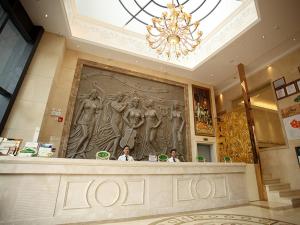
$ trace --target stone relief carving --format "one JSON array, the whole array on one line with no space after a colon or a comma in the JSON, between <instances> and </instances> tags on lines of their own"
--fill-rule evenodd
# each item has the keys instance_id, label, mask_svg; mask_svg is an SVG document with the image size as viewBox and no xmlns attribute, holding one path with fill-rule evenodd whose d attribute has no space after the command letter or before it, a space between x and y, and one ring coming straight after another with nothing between
<instances>
[{"instance_id":1,"label":"stone relief carving","mask_svg":"<svg viewBox=\"0 0 300 225\"><path fill-rule=\"evenodd\" d=\"M172 131L172 148L173 148L177 149L179 157L183 155L183 148L182 131L185 123L183 117L182 113L179 109L179 105L178 102L174 102L173 105L173 107L171 113Z\"/></svg>"},{"instance_id":2,"label":"stone relief carving","mask_svg":"<svg viewBox=\"0 0 300 225\"><path fill-rule=\"evenodd\" d=\"M157 142L156 137L157 135L157 131L162 122L154 108L154 101L151 99L145 103L145 108L144 106L145 112L145 118L146 122L145 127L145 139L144 154L147 152L151 154L156 154L156 152L159 148L159 144Z\"/></svg>"},{"instance_id":3,"label":"stone relief carving","mask_svg":"<svg viewBox=\"0 0 300 225\"><path fill-rule=\"evenodd\" d=\"M79 105L80 104L79 108L76 113L73 122L73 130L72 135L69 142L70 146L74 148L74 151L69 151L67 157L74 158L78 156L82 156L86 158L85 151L94 132L95 125L99 111L102 109L101 100L98 96L97 89L92 89L90 93L86 96L81 96L82 100L80 99ZM73 144L72 140L76 140ZM74 147L70 145L75 145Z\"/></svg>"},{"instance_id":4,"label":"stone relief carving","mask_svg":"<svg viewBox=\"0 0 300 225\"><path fill-rule=\"evenodd\" d=\"M135 140L137 136L137 129L143 125L144 123L144 116L141 110L138 108L140 99L138 97L134 97L131 102L131 106L130 107L126 112L123 117L126 127L124 130L124 134L121 140L120 141L120 147L123 148L127 145L128 145L130 149L133 149L135 144Z\"/></svg>"},{"instance_id":5,"label":"stone relief carving","mask_svg":"<svg viewBox=\"0 0 300 225\"><path fill-rule=\"evenodd\" d=\"M68 143L66 157L71 158L95 158L96 151L103 150L111 152L111 158L116 159L122 152L122 148L126 145L130 146L132 156L137 160L147 160L149 154L156 154L167 153L171 148L176 148L180 159L184 161L186 152L184 102L184 91L183 87L168 84L143 78L126 75L115 72L84 66L82 70L81 79L78 91Z\"/></svg>"},{"instance_id":6,"label":"stone relief carving","mask_svg":"<svg viewBox=\"0 0 300 225\"><path fill-rule=\"evenodd\" d=\"M123 126L122 119L122 113L126 107L128 105L127 104L122 102L124 95L123 93L119 93L117 96L117 99L113 101L110 103L112 111L110 122L115 136L116 136L113 143L112 153L112 157L117 158L116 153L118 146L118 144L121 138L122 132L121 134L122 128L122 124ZM108 145L105 150L107 150L107 152L110 148L110 145Z\"/></svg>"}]
</instances>

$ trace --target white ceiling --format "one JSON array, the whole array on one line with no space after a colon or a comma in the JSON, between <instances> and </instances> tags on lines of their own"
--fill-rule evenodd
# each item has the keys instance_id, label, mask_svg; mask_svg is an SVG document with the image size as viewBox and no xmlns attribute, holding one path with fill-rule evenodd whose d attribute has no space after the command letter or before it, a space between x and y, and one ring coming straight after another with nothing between
<instances>
[{"instance_id":1,"label":"white ceiling","mask_svg":"<svg viewBox=\"0 0 300 225\"><path fill-rule=\"evenodd\" d=\"M68 48L78 50L100 56L152 69L184 77L213 85L220 91L224 90L238 81L233 78L237 76L236 64L240 63L245 64L247 74L250 74L257 70L262 68L296 48L300 47L300 0L259 0L255 1L256 5L259 10L260 21L254 23L241 33L228 42L219 49L206 58L192 70L186 68L175 66L171 63L150 59L134 52L130 53L119 48L108 46L73 36L69 24L70 21L62 0L21 0L21 1L29 15L35 24L43 26L46 31L56 33L66 37ZM141 38L135 33L130 31L129 26L127 30L122 28L124 35L130 34L134 38ZM102 26L101 29L107 28L105 24L99 21ZM79 5L87 1L77 0ZM117 23L118 19L112 19L111 23ZM93 17L92 13L89 19L98 19ZM83 9L83 14L87 12L87 9ZM110 22L107 17L105 23ZM97 15L97 9L93 14ZM225 2L230 0L221 0ZM48 15L46 19L45 14Z\"/></svg>"},{"instance_id":2,"label":"white ceiling","mask_svg":"<svg viewBox=\"0 0 300 225\"><path fill-rule=\"evenodd\" d=\"M152 17L149 14L159 17L166 9L159 6L160 5L165 6L172 1L168 0L158 0L154 1L144 0L110 0L108 5L106 0L75 0L75 6L78 10L78 14L121 28L144 35L147 31L145 25L136 19L132 19L131 15L135 15L140 20L150 25ZM184 5L184 10L188 12L192 12L196 10L192 15L193 21L204 19L201 21L201 30L203 33L203 38L215 29L222 22L242 5L242 1L232 0L224 0L226 1L212 0L207 1L201 0L190 0ZM183 3L187 0L179 0L179 3ZM202 5L197 11L196 9L201 5ZM144 7L145 12L141 10ZM123 8L122 4L123 4L126 9ZM205 15L209 15L205 19ZM211 14L208 13L213 10ZM212 9L216 6L215 10Z\"/></svg>"},{"instance_id":3,"label":"white ceiling","mask_svg":"<svg viewBox=\"0 0 300 225\"><path fill-rule=\"evenodd\" d=\"M123 2L130 2L133 0L111 0L110 3L116 5L124 5L124 9L120 8L106 7L105 9L100 3L103 1L85 0L85 5L89 5L92 7L85 7L84 4L78 4L79 0L63 0L63 7L66 13L71 33L70 35L73 39L82 40L89 42L93 45L101 46L112 49L116 49L123 52L168 65L193 71L214 54L244 31L252 26L259 21L259 18L254 0L242 0L239 5L235 4L228 4L234 6L230 11L227 4L217 4L225 1L225 0L209 0L215 5L207 4L210 7L200 15L199 20L202 16L209 15L203 22L212 25L212 28L206 30L206 35L201 44L194 52L184 57L177 58L175 57L168 58L165 56L158 56L155 50L149 48L146 38L146 26L135 21L131 21L128 25L130 29L114 19L116 14L124 16L124 24L129 19L128 15L124 12L126 7L128 13L135 15L136 20L142 21L143 18L137 13L134 14L129 11L135 12L134 4L129 5L134 9L129 8L128 4ZM104 15L96 17L92 9L98 9L98 13ZM207 13L215 7L211 6L217 6L216 10L211 14ZM145 17L147 24L152 17ZM147 0L148 3L155 2L158 0ZM148 6L152 6L146 4L145 12L148 12ZM215 11L219 12L219 16L214 16ZM110 17L106 15L105 11L110 12ZM236 2L236 0L226 0L228 2ZM221 14L219 11L219 6L223 11ZM135 28L136 32L129 30ZM156 14L155 9L151 14ZM134 0L135 3L142 0ZM206 4L206 0L202 1ZM187 2L194 2L193 0ZM200 8L197 12L200 12ZM200 2L199 0L197 6Z\"/></svg>"}]
</instances>

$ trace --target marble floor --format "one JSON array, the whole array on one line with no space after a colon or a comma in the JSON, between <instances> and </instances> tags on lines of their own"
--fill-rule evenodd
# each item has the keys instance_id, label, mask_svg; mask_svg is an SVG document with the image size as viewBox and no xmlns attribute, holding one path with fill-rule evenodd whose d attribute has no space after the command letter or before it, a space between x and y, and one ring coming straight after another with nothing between
<instances>
[{"instance_id":1,"label":"marble floor","mask_svg":"<svg viewBox=\"0 0 300 225\"><path fill-rule=\"evenodd\" d=\"M133 219L135 220L130 219L107 222L100 222L78 223L75 224L80 225L98 225L102 224L111 225L172 225L178 224L183 225L258 225L262 224L267 225L290 225L295 224L300 225L300 208L280 209L276 209L261 207L258 205L247 205L231 208L221 209L217 210L203 211L188 213L184 213L174 214L166 216L159 216L139 218Z\"/></svg>"}]
</instances>

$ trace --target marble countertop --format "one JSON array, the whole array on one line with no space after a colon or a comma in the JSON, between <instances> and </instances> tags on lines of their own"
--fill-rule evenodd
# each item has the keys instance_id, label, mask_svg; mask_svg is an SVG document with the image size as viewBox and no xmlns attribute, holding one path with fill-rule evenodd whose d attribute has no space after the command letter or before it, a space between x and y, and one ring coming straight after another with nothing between
<instances>
[{"instance_id":1,"label":"marble countertop","mask_svg":"<svg viewBox=\"0 0 300 225\"><path fill-rule=\"evenodd\" d=\"M34 158L2 156L0 159L0 174L111 174L125 174L129 175L156 174L206 174L218 173L222 174L227 173L245 173L246 163L214 163L208 162L204 163L196 162L182 162L178 163L158 162L137 161L129 162L124 162L112 160L102 161L104 160L86 159L77 159L55 158Z\"/></svg>"}]
</instances>

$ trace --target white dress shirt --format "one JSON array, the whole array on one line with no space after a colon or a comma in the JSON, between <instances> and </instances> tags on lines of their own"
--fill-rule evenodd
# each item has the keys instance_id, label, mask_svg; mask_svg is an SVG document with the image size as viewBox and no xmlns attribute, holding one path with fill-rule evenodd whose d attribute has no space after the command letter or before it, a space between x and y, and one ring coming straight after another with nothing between
<instances>
[{"instance_id":1,"label":"white dress shirt","mask_svg":"<svg viewBox=\"0 0 300 225\"><path fill-rule=\"evenodd\" d=\"M169 157L171 158L168 158L167 162L172 162L170 163L179 162L181 161L177 158Z\"/></svg>"},{"instance_id":2,"label":"white dress shirt","mask_svg":"<svg viewBox=\"0 0 300 225\"><path fill-rule=\"evenodd\" d=\"M122 154L124 155L119 156L118 160L120 161L134 161L133 157L129 155L127 156L127 160L126 159L126 155Z\"/></svg>"}]
</instances>

